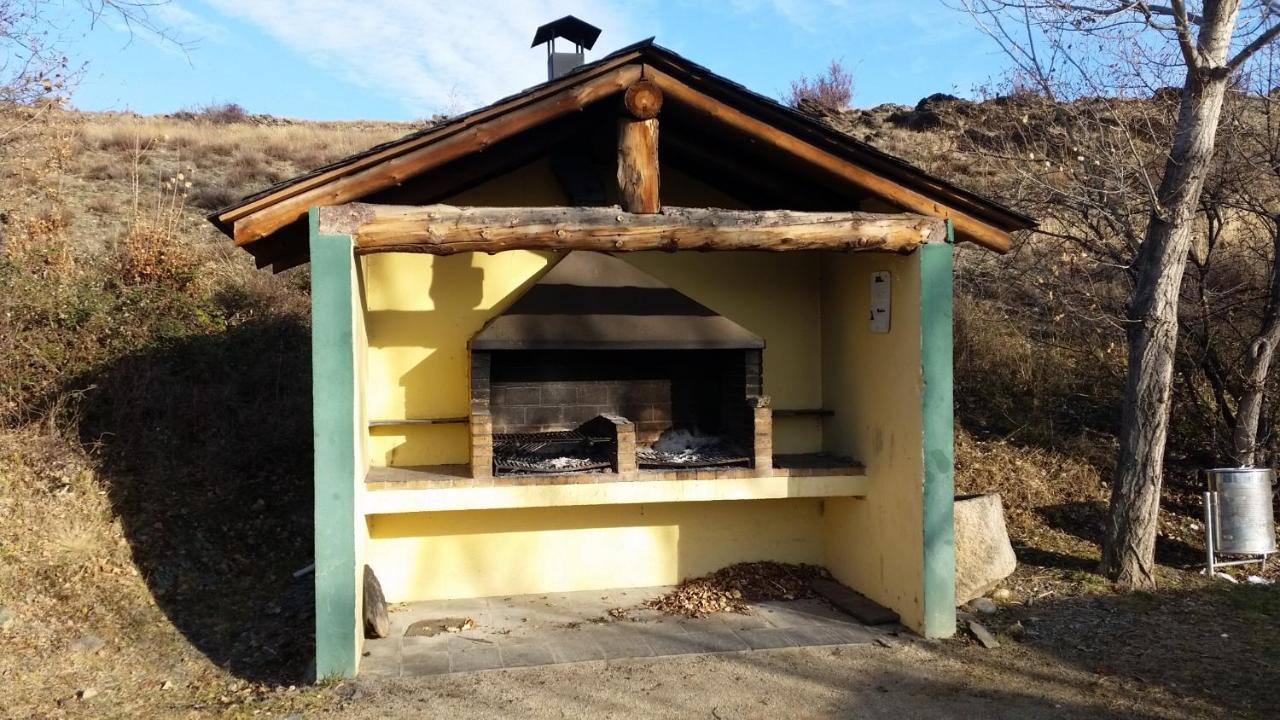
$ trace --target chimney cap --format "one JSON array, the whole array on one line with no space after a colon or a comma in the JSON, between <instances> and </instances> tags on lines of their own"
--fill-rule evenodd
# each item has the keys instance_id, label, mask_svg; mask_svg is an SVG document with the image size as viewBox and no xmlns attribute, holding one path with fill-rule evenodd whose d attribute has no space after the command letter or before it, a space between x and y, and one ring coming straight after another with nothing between
<instances>
[{"instance_id":1,"label":"chimney cap","mask_svg":"<svg viewBox=\"0 0 1280 720\"><path fill-rule=\"evenodd\" d=\"M551 42L558 38L563 38L584 49L591 50L602 30L571 15L567 15L559 19L540 26L536 31L531 47L544 43Z\"/></svg>"}]
</instances>

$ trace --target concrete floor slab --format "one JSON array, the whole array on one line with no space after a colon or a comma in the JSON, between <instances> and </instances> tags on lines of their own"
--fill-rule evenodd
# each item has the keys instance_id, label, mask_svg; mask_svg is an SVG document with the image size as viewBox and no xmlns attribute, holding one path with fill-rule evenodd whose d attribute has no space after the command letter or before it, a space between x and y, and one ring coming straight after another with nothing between
<instances>
[{"instance_id":1,"label":"concrete floor slab","mask_svg":"<svg viewBox=\"0 0 1280 720\"><path fill-rule=\"evenodd\" d=\"M497 645L473 645L469 647L462 646L449 649L450 672L465 672L496 669L503 667L503 661Z\"/></svg>"},{"instance_id":2,"label":"concrete floor slab","mask_svg":"<svg viewBox=\"0 0 1280 720\"><path fill-rule=\"evenodd\" d=\"M586 636L601 648L606 659L619 659L639 657L651 657L654 653L643 635L629 628L621 627L603 627L583 631Z\"/></svg>"},{"instance_id":3,"label":"concrete floor slab","mask_svg":"<svg viewBox=\"0 0 1280 720\"><path fill-rule=\"evenodd\" d=\"M799 642L783 629L769 627L760 629L749 629L737 631L737 633L748 645L752 650L771 649L798 646Z\"/></svg>"},{"instance_id":4,"label":"concrete floor slab","mask_svg":"<svg viewBox=\"0 0 1280 720\"><path fill-rule=\"evenodd\" d=\"M451 669L449 652L441 650L429 650L410 647L406 647L401 660L400 669L402 676L416 676L448 673ZM363 665L360 671L363 672Z\"/></svg>"},{"instance_id":5,"label":"concrete floor slab","mask_svg":"<svg viewBox=\"0 0 1280 720\"><path fill-rule=\"evenodd\" d=\"M750 649L748 644L732 631L725 629L692 631L665 637L649 637L647 640L655 655L671 655L713 653L741 651Z\"/></svg>"},{"instance_id":6,"label":"concrete floor slab","mask_svg":"<svg viewBox=\"0 0 1280 720\"><path fill-rule=\"evenodd\" d=\"M561 663L600 660L605 659L605 654L602 648L590 636L580 632L565 632L554 636L548 643L550 649L557 662Z\"/></svg>"},{"instance_id":7,"label":"concrete floor slab","mask_svg":"<svg viewBox=\"0 0 1280 720\"><path fill-rule=\"evenodd\" d=\"M522 667L539 665L554 664L557 660L549 644L542 642L499 642L498 647L503 667Z\"/></svg>"},{"instance_id":8,"label":"concrete floor slab","mask_svg":"<svg viewBox=\"0 0 1280 720\"><path fill-rule=\"evenodd\" d=\"M876 638L903 630L900 626L868 628L819 599L758 603L749 614L721 613L702 618L673 617L642 606L644 601L669 591L665 587L422 602L392 607L392 638L366 640L361 674L406 677L574 662L691 654L724 653L799 646L816 646L874 642ZM425 621L431 624L447 619L470 618L476 623L474 628L455 633L441 632L432 636L403 636L414 622ZM626 611L612 616L608 612L617 607Z\"/></svg>"}]
</instances>

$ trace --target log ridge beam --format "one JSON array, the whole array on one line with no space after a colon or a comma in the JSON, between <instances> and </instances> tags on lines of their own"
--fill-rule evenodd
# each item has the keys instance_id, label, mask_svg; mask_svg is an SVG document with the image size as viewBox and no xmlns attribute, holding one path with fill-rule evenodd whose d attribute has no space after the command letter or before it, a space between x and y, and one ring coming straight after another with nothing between
<instances>
[{"instance_id":1,"label":"log ridge beam","mask_svg":"<svg viewBox=\"0 0 1280 720\"><path fill-rule=\"evenodd\" d=\"M468 252L494 253L512 250L588 250L610 252L657 251L733 251L870 250L909 252L926 243L946 241L946 223L939 218L910 214L729 210L710 208L665 208L659 213L628 213L617 207L458 207L446 205L396 206L355 203L319 209L323 230L353 235L356 253L407 252L446 255Z\"/></svg>"}]
</instances>

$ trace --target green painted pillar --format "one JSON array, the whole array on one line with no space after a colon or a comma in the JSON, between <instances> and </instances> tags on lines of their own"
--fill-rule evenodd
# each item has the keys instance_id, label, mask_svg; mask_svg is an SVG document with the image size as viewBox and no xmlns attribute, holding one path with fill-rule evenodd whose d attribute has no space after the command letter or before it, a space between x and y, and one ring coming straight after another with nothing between
<instances>
[{"instance_id":1,"label":"green painted pillar","mask_svg":"<svg viewBox=\"0 0 1280 720\"><path fill-rule=\"evenodd\" d=\"M357 601L355 529L356 443L356 389L353 239L348 235L326 235L319 232L318 209L310 210L310 267L311 271L314 474L314 518L316 679L355 675L357 668Z\"/></svg>"},{"instance_id":2,"label":"green painted pillar","mask_svg":"<svg viewBox=\"0 0 1280 720\"><path fill-rule=\"evenodd\" d=\"M924 633L926 637L947 637L955 633L955 558L953 517L954 485L953 310L953 226L947 220L947 243L925 244L920 250L921 294L921 358L923 382L922 402L924 475L923 496L924 567L923 582Z\"/></svg>"}]
</instances>

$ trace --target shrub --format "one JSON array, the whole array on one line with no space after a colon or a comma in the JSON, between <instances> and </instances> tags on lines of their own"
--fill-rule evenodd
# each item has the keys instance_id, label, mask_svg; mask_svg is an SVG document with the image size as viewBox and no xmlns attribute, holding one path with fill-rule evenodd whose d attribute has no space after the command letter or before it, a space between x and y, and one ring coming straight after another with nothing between
<instances>
[{"instance_id":1,"label":"shrub","mask_svg":"<svg viewBox=\"0 0 1280 720\"><path fill-rule=\"evenodd\" d=\"M83 172L86 179L98 181L109 180L117 180L127 176L126 168L115 162L97 162Z\"/></svg>"},{"instance_id":2,"label":"shrub","mask_svg":"<svg viewBox=\"0 0 1280 720\"><path fill-rule=\"evenodd\" d=\"M840 60L832 60L824 72L812 77L804 76L792 82L785 99L788 105L797 109L803 102L812 102L825 109L838 111L848 108L852 100L853 88L853 76Z\"/></svg>"},{"instance_id":3,"label":"shrub","mask_svg":"<svg viewBox=\"0 0 1280 720\"><path fill-rule=\"evenodd\" d=\"M243 150L238 151L224 177L224 183L227 189L238 192L242 195L260 189L264 186L277 182L283 175L271 167L265 159L259 154Z\"/></svg>"},{"instance_id":4,"label":"shrub","mask_svg":"<svg viewBox=\"0 0 1280 720\"><path fill-rule=\"evenodd\" d=\"M99 193L94 196L88 203L89 210L102 215L113 215L118 212L119 208L115 197L107 194Z\"/></svg>"},{"instance_id":5,"label":"shrub","mask_svg":"<svg viewBox=\"0 0 1280 720\"><path fill-rule=\"evenodd\" d=\"M221 185L202 186L192 192L189 197L189 201L192 206L207 211L217 210L232 204L242 197L241 193Z\"/></svg>"},{"instance_id":6,"label":"shrub","mask_svg":"<svg viewBox=\"0 0 1280 720\"><path fill-rule=\"evenodd\" d=\"M214 103L197 108L193 113L196 119L216 124L230 124L248 122L249 114L244 107L237 103L231 102L222 103Z\"/></svg>"}]
</instances>

